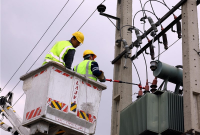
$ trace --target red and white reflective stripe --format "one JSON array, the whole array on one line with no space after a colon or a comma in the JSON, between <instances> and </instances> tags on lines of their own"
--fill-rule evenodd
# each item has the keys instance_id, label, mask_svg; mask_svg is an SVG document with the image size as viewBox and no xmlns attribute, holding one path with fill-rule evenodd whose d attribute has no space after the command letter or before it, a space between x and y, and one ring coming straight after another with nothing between
<instances>
[{"instance_id":1,"label":"red and white reflective stripe","mask_svg":"<svg viewBox=\"0 0 200 135\"><path fill-rule=\"evenodd\" d=\"M32 77L32 78L37 77L37 76L42 74L47 71L47 70L48 69L44 70L37 74Z\"/></svg>"},{"instance_id":2,"label":"red and white reflective stripe","mask_svg":"<svg viewBox=\"0 0 200 135\"><path fill-rule=\"evenodd\" d=\"M61 111L62 111L67 113L68 111L68 106L64 103L62 103L62 107Z\"/></svg>"},{"instance_id":3,"label":"red and white reflective stripe","mask_svg":"<svg viewBox=\"0 0 200 135\"><path fill-rule=\"evenodd\" d=\"M66 73L58 69L53 70L55 71L63 75L63 76L70 77L71 80L73 77ZM51 68L54 69L54 68L55 67Z\"/></svg>"},{"instance_id":4,"label":"red and white reflective stripe","mask_svg":"<svg viewBox=\"0 0 200 135\"><path fill-rule=\"evenodd\" d=\"M88 83L86 83L87 86L92 87L92 85ZM93 89L100 90L95 86L93 86ZM86 84L83 82L82 80L82 84Z\"/></svg>"},{"instance_id":5,"label":"red and white reflective stripe","mask_svg":"<svg viewBox=\"0 0 200 135\"><path fill-rule=\"evenodd\" d=\"M62 62L64 62L62 59L63 56L67 49L70 48L74 49L74 47L70 45L71 46L66 46L62 51L59 56L60 58L61 63ZM62 60L63 61L61 61L61 60Z\"/></svg>"},{"instance_id":6,"label":"red and white reflective stripe","mask_svg":"<svg viewBox=\"0 0 200 135\"><path fill-rule=\"evenodd\" d=\"M38 107L38 108L26 113L26 119L28 120L35 117L40 115L41 113L42 107Z\"/></svg>"}]
</instances>

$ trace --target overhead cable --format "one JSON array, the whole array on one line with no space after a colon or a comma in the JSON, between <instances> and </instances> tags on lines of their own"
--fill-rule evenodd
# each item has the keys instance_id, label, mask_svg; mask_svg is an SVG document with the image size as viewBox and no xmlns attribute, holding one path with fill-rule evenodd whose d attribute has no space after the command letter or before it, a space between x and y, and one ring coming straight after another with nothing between
<instances>
[{"instance_id":1,"label":"overhead cable","mask_svg":"<svg viewBox=\"0 0 200 135\"><path fill-rule=\"evenodd\" d=\"M153 12L156 16L156 14L153 7L152 2L152 0L150 0L150 4Z\"/></svg>"},{"instance_id":2,"label":"overhead cable","mask_svg":"<svg viewBox=\"0 0 200 135\"><path fill-rule=\"evenodd\" d=\"M25 91L20 97L12 106L13 108L15 104L22 98L25 93Z\"/></svg>"},{"instance_id":3,"label":"overhead cable","mask_svg":"<svg viewBox=\"0 0 200 135\"><path fill-rule=\"evenodd\" d=\"M138 70L137 70L136 66L132 60L132 62L136 70L139 80L139 81L141 85L141 81Z\"/></svg>"},{"instance_id":4,"label":"overhead cable","mask_svg":"<svg viewBox=\"0 0 200 135\"><path fill-rule=\"evenodd\" d=\"M147 67L147 63L144 53L142 52L145 63L146 71L146 80L148 80L148 72ZM141 44L140 47L141 49Z\"/></svg>"},{"instance_id":5,"label":"overhead cable","mask_svg":"<svg viewBox=\"0 0 200 135\"><path fill-rule=\"evenodd\" d=\"M157 0L150 0L146 1L143 7L143 9L145 9L145 5L149 2L150 2L154 1L162 4L170 10L170 8L164 3Z\"/></svg>"},{"instance_id":6,"label":"overhead cable","mask_svg":"<svg viewBox=\"0 0 200 135\"><path fill-rule=\"evenodd\" d=\"M180 38L178 38L173 44L168 47L169 48L175 44L179 39L180 41ZM156 58L165 52L167 50L165 50L157 56L154 58Z\"/></svg>"},{"instance_id":7,"label":"overhead cable","mask_svg":"<svg viewBox=\"0 0 200 135\"><path fill-rule=\"evenodd\" d=\"M133 25L134 27L134 23L135 17L138 13L142 11L143 12L144 11L148 12L152 14L159 20L159 18L152 12L151 11L142 9L143 10L138 10L140 11L136 12L133 18Z\"/></svg>"},{"instance_id":8,"label":"overhead cable","mask_svg":"<svg viewBox=\"0 0 200 135\"><path fill-rule=\"evenodd\" d=\"M121 27L120 30L120 38L123 39L122 35L121 37L121 32L123 28L129 26L130 27L134 27L130 25L125 25Z\"/></svg>"},{"instance_id":9,"label":"overhead cable","mask_svg":"<svg viewBox=\"0 0 200 135\"><path fill-rule=\"evenodd\" d=\"M37 61L42 55L53 41L61 31L69 21L76 12L78 10L85 0L83 0L81 3L71 16L67 21L58 32L50 42L39 56L28 70L26 73L29 72L29 71ZM20 81L19 81L12 90L13 91L17 85L18 85Z\"/></svg>"},{"instance_id":10,"label":"overhead cable","mask_svg":"<svg viewBox=\"0 0 200 135\"><path fill-rule=\"evenodd\" d=\"M93 15L96 11L98 9L95 9L92 13L86 20L83 24L78 30L79 31L86 23ZM103 0L103 2L101 4L105 2L107 0Z\"/></svg>"},{"instance_id":11,"label":"overhead cable","mask_svg":"<svg viewBox=\"0 0 200 135\"><path fill-rule=\"evenodd\" d=\"M47 32L52 25L63 10L68 3L70 1L68 0L60 11L49 26L41 37L30 52L21 64L12 76L3 88L1 92L0 91L0 94L3 90L11 80L21 67L30 55L33 51L35 48L39 43Z\"/></svg>"},{"instance_id":12,"label":"overhead cable","mask_svg":"<svg viewBox=\"0 0 200 135\"><path fill-rule=\"evenodd\" d=\"M143 12L143 17L146 16L145 12L143 10L142 4L141 0L140 0L140 4Z\"/></svg>"},{"instance_id":13,"label":"overhead cable","mask_svg":"<svg viewBox=\"0 0 200 135\"><path fill-rule=\"evenodd\" d=\"M165 3L163 3L157 0L149 0L144 3L144 6L142 7L142 10L145 10L145 6L149 1L154 15L156 16L154 9L153 10L152 1L154 1L160 3L166 7L170 10L170 8ZM143 24L143 28L145 32L145 23ZM143 13L143 18L145 18ZM158 17L156 17L158 19ZM146 13L145 13L146 16ZM142 5L141 5L142 6Z\"/></svg>"}]
</instances>

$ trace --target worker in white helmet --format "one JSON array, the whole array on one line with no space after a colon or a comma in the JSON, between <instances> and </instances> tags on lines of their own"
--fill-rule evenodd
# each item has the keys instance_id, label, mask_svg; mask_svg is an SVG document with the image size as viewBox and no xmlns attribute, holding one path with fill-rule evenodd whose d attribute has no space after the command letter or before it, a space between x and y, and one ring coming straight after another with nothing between
<instances>
[{"instance_id":1,"label":"worker in white helmet","mask_svg":"<svg viewBox=\"0 0 200 135\"><path fill-rule=\"evenodd\" d=\"M46 56L45 59L43 63L43 65L47 63L48 62L53 61L58 63L64 66L69 69L71 69L71 66L74 58L75 52L75 48L76 48L81 44L83 44L84 38L84 37L83 33L82 33L78 31L79 32L76 32L72 34L73 36L70 40L66 41L60 41L55 44L50 51Z\"/></svg>"},{"instance_id":2,"label":"worker in white helmet","mask_svg":"<svg viewBox=\"0 0 200 135\"><path fill-rule=\"evenodd\" d=\"M97 77L98 78L100 82L105 82L106 80L105 75L104 77L104 72L100 70L99 69L98 63L95 61L93 60L97 57L92 50L85 50L83 54L84 61L83 61L76 66L75 66L73 70L78 73L85 75L89 78L95 81L97 81Z\"/></svg>"}]
</instances>

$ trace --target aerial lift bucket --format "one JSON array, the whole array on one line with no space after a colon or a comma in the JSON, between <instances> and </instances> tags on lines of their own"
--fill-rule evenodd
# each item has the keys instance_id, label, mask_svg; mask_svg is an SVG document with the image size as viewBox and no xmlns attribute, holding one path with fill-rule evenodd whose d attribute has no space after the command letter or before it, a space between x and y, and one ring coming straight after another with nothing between
<instances>
[{"instance_id":1,"label":"aerial lift bucket","mask_svg":"<svg viewBox=\"0 0 200 135\"><path fill-rule=\"evenodd\" d=\"M77 73L67 69L63 66L54 62L49 62L43 66L22 76L20 79L24 81L23 88L26 95L26 99L23 118L23 126L30 128L30 134L44 134L55 135L56 133L63 132L63 135L71 135L94 134L95 132L96 124L98 115L99 105L100 103L102 90L106 89L105 85L98 82L92 80L83 75Z\"/></svg>"}]
</instances>

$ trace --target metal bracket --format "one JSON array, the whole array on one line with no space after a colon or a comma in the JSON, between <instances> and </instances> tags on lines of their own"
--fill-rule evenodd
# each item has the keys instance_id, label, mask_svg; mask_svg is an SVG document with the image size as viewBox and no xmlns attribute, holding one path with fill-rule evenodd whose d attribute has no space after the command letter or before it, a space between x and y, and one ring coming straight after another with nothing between
<instances>
[{"instance_id":1,"label":"metal bracket","mask_svg":"<svg viewBox=\"0 0 200 135\"><path fill-rule=\"evenodd\" d=\"M120 18L107 14L106 14L102 12L100 12L100 15L113 19L117 21L117 26L116 27L119 31L120 29Z\"/></svg>"},{"instance_id":2,"label":"metal bracket","mask_svg":"<svg viewBox=\"0 0 200 135\"><path fill-rule=\"evenodd\" d=\"M200 57L200 52L198 52L195 48L194 50L194 52L195 50Z\"/></svg>"}]
</instances>

